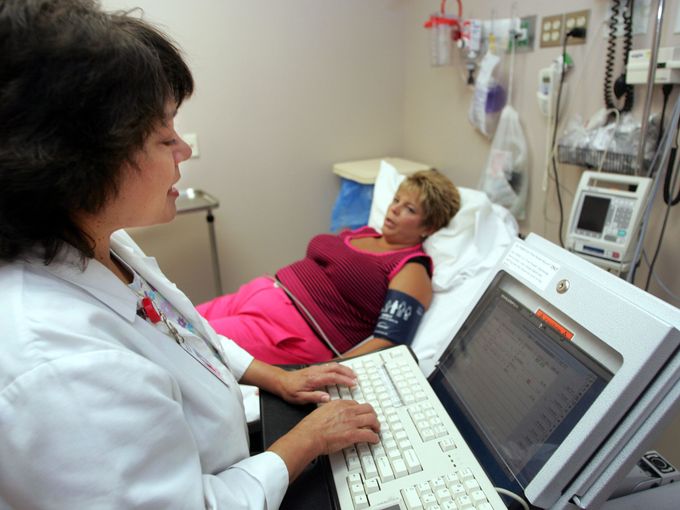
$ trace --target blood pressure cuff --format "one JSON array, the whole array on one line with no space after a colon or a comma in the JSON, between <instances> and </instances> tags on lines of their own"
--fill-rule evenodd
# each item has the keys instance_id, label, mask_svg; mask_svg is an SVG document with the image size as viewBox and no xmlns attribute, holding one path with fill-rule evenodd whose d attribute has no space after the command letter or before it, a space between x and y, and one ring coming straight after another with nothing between
<instances>
[{"instance_id":1,"label":"blood pressure cuff","mask_svg":"<svg viewBox=\"0 0 680 510\"><path fill-rule=\"evenodd\" d=\"M401 344L410 345L412 342L425 310L422 304L417 300L408 294L392 289L388 289L383 307L381 311L374 331L373 336L387 339L397 344Z\"/></svg>"}]
</instances>

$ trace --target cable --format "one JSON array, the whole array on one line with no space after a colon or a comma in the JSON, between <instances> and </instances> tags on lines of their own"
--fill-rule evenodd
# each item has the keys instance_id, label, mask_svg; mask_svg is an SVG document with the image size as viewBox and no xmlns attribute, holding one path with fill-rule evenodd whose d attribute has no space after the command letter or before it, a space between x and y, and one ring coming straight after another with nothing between
<instances>
[{"instance_id":1,"label":"cable","mask_svg":"<svg viewBox=\"0 0 680 510\"><path fill-rule=\"evenodd\" d=\"M675 167L677 172L677 165L675 165L678 150L677 145L677 139L675 146L671 148L671 151L668 164L666 168L666 173L664 182L663 195L664 201L667 205L672 206L676 205L680 200L680 190L676 194L674 198L671 198L673 185L671 185L671 180L675 171L671 171L671 167ZM676 129L680 129L680 125L676 128Z\"/></svg>"},{"instance_id":2,"label":"cable","mask_svg":"<svg viewBox=\"0 0 680 510\"><path fill-rule=\"evenodd\" d=\"M566 71L566 46L569 37L584 38L586 31L581 27L577 27L566 33L563 41L561 57L562 56L561 70L555 109L555 120L553 128L551 148L552 148L552 161L554 177L556 185L556 191L559 208L559 225L558 236L561 248L565 247L562 235L564 220L564 212L557 169L555 144L558 143L556 139L559 122L559 116L561 97Z\"/></svg>"},{"instance_id":3,"label":"cable","mask_svg":"<svg viewBox=\"0 0 680 510\"><path fill-rule=\"evenodd\" d=\"M634 283L636 270L642 257L642 248L644 241L645 234L651 215L653 202L659 189L661 172L657 172L654 176L654 169L658 163L658 167L662 168L667 164L673 139L677 133L678 125L680 121L680 97L675 102L671 119L669 125L673 127L664 133L661 143L655 153L648 172L648 176L653 176L653 182L651 188L650 194L641 223L640 233L632 260L632 268L627 277L628 282Z\"/></svg>"},{"instance_id":4,"label":"cable","mask_svg":"<svg viewBox=\"0 0 680 510\"><path fill-rule=\"evenodd\" d=\"M645 287L646 292L649 288L650 282L659 253L664 236L670 211L673 206L673 202L666 201L666 209L656 248L651 262L649 265L649 270ZM667 168L666 180L667 184L669 181L668 177L672 174L673 175L671 184L670 185L670 189L675 188L678 177L678 168L680 161L680 159L676 159L673 166L672 172L671 170L669 161L669 168ZM666 188L664 188L664 195L666 191Z\"/></svg>"},{"instance_id":5,"label":"cable","mask_svg":"<svg viewBox=\"0 0 680 510\"><path fill-rule=\"evenodd\" d=\"M498 493L509 497L520 503L525 510L530 510L529 506L525 500L516 494L506 489L498 487L493 487Z\"/></svg>"},{"instance_id":6,"label":"cable","mask_svg":"<svg viewBox=\"0 0 680 510\"><path fill-rule=\"evenodd\" d=\"M666 293L669 297L675 300L680 304L680 296L676 295L655 273L653 277L656 282ZM645 262L649 265L649 261L648 261L646 252L643 250L643 257Z\"/></svg>"},{"instance_id":7,"label":"cable","mask_svg":"<svg viewBox=\"0 0 680 510\"><path fill-rule=\"evenodd\" d=\"M673 88L673 84L666 83L662 86L663 100L660 123L659 132L655 149L658 148L659 145L664 132L664 121L669 97L671 92Z\"/></svg>"},{"instance_id":8,"label":"cable","mask_svg":"<svg viewBox=\"0 0 680 510\"><path fill-rule=\"evenodd\" d=\"M632 86L626 83L625 68L626 64L624 62L624 72L612 83L615 62L616 44L617 20L619 12L621 0L614 0L611 8L612 12L609 22L609 33L606 53L604 78L603 87L605 105L607 109L611 109L615 108L621 113L626 112L631 110L634 102L634 90ZM624 25L624 38L622 50L626 60L632 47L632 0L628 0L621 13ZM621 108L617 107L611 95L612 90L617 100L624 96L624 103Z\"/></svg>"}]
</instances>

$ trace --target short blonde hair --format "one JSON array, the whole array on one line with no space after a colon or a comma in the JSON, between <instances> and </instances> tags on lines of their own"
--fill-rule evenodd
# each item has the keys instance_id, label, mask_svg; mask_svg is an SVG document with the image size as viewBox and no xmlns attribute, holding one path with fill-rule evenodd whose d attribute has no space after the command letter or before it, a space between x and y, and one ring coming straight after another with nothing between
<instances>
[{"instance_id":1,"label":"short blonde hair","mask_svg":"<svg viewBox=\"0 0 680 510\"><path fill-rule=\"evenodd\" d=\"M461 205L460 192L450 180L436 169L417 171L409 176L401 183L399 188L417 192L419 196L421 206L423 210L423 225L436 231L446 226L459 210Z\"/></svg>"}]
</instances>

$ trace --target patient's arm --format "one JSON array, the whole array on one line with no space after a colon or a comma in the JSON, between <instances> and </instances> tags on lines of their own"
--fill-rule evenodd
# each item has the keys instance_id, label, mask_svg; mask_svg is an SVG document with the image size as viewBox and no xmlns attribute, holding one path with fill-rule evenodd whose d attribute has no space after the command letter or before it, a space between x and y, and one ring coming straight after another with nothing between
<instances>
[{"instance_id":1,"label":"patient's arm","mask_svg":"<svg viewBox=\"0 0 680 510\"><path fill-rule=\"evenodd\" d=\"M419 263L407 263L394 277L390 283L389 289L405 293L419 302L427 311L432 300L432 287L430 278L428 273L423 265ZM369 340L343 354L343 357L352 357L383 348L395 345L395 343L385 338L377 336Z\"/></svg>"}]
</instances>

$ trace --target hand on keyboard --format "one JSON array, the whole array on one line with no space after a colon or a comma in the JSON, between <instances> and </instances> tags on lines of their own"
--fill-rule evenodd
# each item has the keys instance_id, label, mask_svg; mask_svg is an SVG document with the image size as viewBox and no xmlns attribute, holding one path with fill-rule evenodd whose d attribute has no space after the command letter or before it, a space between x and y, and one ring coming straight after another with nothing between
<instances>
[{"instance_id":1,"label":"hand on keyboard","mask_svg":"<svg viewBox=\"0 0 680 510\"><path fill-rule=\"evenodd\" d=\"M319 454L328 454L337 452L357 442L377 443L379 439L380 425L376 414L372 406L368 403L360 404L354 401L333 401L320 406L301 421L298 426L306 428L310 434L315 435L322 443Z\"/></svg>"},{"instance_id":2,"label":"hand on keyboard","mask_svg":"<svg viewBox=\"0 0 680 510\"><path fill-rule=\"evenodd\" d=\"M283 371L279 376L279 395L286 401L297 404L314 403L322 403L329 401L329 396L325 389L329 385L354 386L356 383L356 376L350 368L333 362L317 365L294 371Z\"/></svg>"},{"instance_id":3,"label":"hand on keyboard","mask_svg":"<svg viewBox=\"0 0 680 510\"><path fill-rule=\"evenodd\" d=\"M293 429L274 443L269 449L279 455L287 465L290 481L296 478L306 465L319 455L335 453L355 443L378 443L379 437L380 425L374 410L370 404L360 404L354 401L342 401L338 400L323 404L297 424Z\"/></svg>"}]
</instances>

